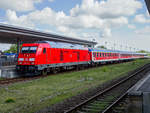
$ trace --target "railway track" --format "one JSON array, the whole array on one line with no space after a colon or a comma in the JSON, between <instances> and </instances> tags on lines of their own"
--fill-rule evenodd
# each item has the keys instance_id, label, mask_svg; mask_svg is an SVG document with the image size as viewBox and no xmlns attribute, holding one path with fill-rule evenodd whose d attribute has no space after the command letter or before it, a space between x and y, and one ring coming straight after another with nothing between
<instances>
[{"instance_id":1,"label":"railway track","mask_svg":"<svg viewBox=\"0 0 150 113\"><path fill-rule=\"evenodd\" d=\"M30 77L22 77L12 78L0 80L0 85L12 84L13 83L25 81L37 79L44 77L45 77L57 74L58 73L51 73L48 75L44 75L34 76L34 75ZM83 69L77 69L79 70L73 69L69 70L66 70L62 72L63 71L57 72L59 73L72 72L81 70ZM101 64L101 66L108 65L115 65L113 64ZM92 68L97 67L95 66L91 67L90 68ZM116 64L120 63L118 62L119 63L114 63ZM88 68L84 68L87 69L88 69ZM125 63L125 62L124 61L124 63Z\"/></svg>"},{"instance_id":2,"label":"railway track","mask_svg":"<svg viewBox=\"0 0 150 113\"><path fill-rule=\"evenodd\" d=\"M51 73L48 75L43 75L28 77L22 77L12 78L0 80L0 85L6 85L18 82L21 82L28 81L41 78L54 75L58 74L56 73ZM70 69L72 70L68 70L61 72L61 71L57 73L61 73L70 72L77 71L76 69ZM115 65L113 64L103 64L100 66L109 65ZM90 67L90 68L94 68L95 66L94 67ZM77 70L80 71L78 70L83 70L81 69ZM117 64L120 62L116 63ZM84 68L87 69L89 68ZM125 62L124 61L124 63L125 63Z\"/></svg>"},{"instance_id":3,"label":"railway track","mask_svg":"<svg viewBox=\"0 0 150 113\"><path fill-rule=\"evenodd\" d=\"M127 110L128 106L128 100L129 102L127 92L125 93L121 96L115 101L105 109L102 113L127 113L127 112L128 108Z\"/></svg>"},{"instance_id":4,"label":"railway track","mask_svg":"<svg viewBox=\"0 0 150 113\"><path fill-rule=\"evenodd\" d=\"M41 77L36 76L38 77L33 77L29 78L25 77L27 78L23 77L19 78L13 78L0 80L0 85L5 85L14 83L19 82L32 80L40 78Z\"/></svg>"},{"instance_id":5,"label":"railway track","mask_svg":"<svg viewBox=\"0 0 150 113\"><path fill-rule=\"evenodd\" d=\"M123 101L122 102L120 105L122 105L122 103L126 103L124 105L124 107L127 103L126 99L123 99L126 97L126 93L130 87L131 88L138 80L140 80L145 74L142 73L149 71L149 68L150 64L147 64L145 65L134 73L110 87L98 93L92 97L85 101L79 104L74 107L73 107L68 110L64 112L67 113L101 113L125 113L125 108L121 107L123 106L115 106L119 104L117 103Z\"/></svg>"}]
</instances>

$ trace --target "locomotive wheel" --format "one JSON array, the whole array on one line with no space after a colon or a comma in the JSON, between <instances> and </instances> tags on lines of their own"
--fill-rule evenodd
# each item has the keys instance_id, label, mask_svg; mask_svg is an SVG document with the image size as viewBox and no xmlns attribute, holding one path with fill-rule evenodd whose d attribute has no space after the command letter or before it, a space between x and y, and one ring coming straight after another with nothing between
<instances>
[{"instance_id":1,"label":"locomotive wheel","mask_svg":"<svg viewBox=\"0 0 150 113\"><path fill-rule=\"evenodd\" d=\"M52 71L55 75L58 71L55 67Z\"/></svg>"},{"instance_id":2,"label":"locomotive wheel","mask_svg":"<svg viewBox=\"0 0 150 113\"><path fill-rule=\"evenodd\" d=\"M80 70L79 66L78 65L75 67L77 71Z\"/></svg>"},{"instance_id":3,"label":"locomotive wheel","mask_svg":"<svg viewBox=\"0 0 150 113\"><path fill-rule=\"evenodd\" d=\"M53 73L56 74L57 72L57 70L53 70Z\"/></svg>"},{"instance_id":4,"label":"locomotive wheel","mask_svg":"<svg viewBox=\"0 0 150 113\"><path fill-rule=\"evenodd\" d=\"M47 70L45 69L43 70L42 71L42 75L45 75L43 76L47 75Z\"/></svg>"}]
</instances>

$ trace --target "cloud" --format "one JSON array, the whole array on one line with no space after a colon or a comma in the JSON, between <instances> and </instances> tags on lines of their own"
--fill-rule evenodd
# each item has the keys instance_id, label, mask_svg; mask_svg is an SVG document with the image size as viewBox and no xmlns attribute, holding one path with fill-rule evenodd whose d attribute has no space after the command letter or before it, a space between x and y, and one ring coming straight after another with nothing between
<instances>
[{"instance_id":1,"label":"cloud","mask_svg":"<svg viewBox=\"0 0 150 113\"><path fill-rule=\"evenodd\" d=\"M6 16L7 22L6 23L18 26L32 28L34 27L34 25L32 21L29 21L28 16L23 15L19 17L17 16L15 11L9 10L6 11Z\"/></svg>"},{"instance_id":2,"label":"cloud","mask_svg":"<svg viewBox=\"0 0 150 113\"><path fill-rule=\"evenodd\" d=\"M47 0L50 2L54 2L54 0Z\"/></svg>"},{"instance_id":3,"label":"cloud","mask_svg":"<svg viewBox=\"0 0 150 113\"><path fill-rule=\"evenodd\" d=\"M97 16L101 18L114 18L122 16L129 16L134 14L138 9L142 8L142 3L136 0L111 0L103 1L105 0L100 1L96 0L83 0L81 6L77 5L75 6L77 7L73 8L72 9L70 12L72 16L77 16L82 14L93 15Z\"/></svg>"},{"instance_id":4,"label":"cloud","mask_svg":"<svg viewBox=\"0 0 150 113\"><path fill-rule=\"evenodd\" d=\"M0 8L8 10L6 9L8 9L20 12L24 12L34 10L35 9L34 4L39 3L43 0L22 0L24 1L20 0L0 0Z\"/></svg>"},{"instance_id":5,"label":"cloud","mask_svg":"<svg viewBox=\"0 0 150 113\"><path fill-rule=\"evenodd\" d=\"M136 15L134 19L136 21L134 22L141 23L150 23L150 19L147 19L146 16L143 15L143 14L140 14Z\"/></svg>"},{"instance_id":6,"label":"cloud","mask_svg":"<svg viewBox=\"0 0 150 113\"><path fill-rule=\"evenodd\" d=\"M139 30L137 30L134 32L140 35L150 35L150 26L147 26Z\"/></svg>"},{"instance_id":7,"label":"cloud","mask_svg":"<svg viewBox=\"0 0 150 113\"><path fill-rule=\"evenodd\" d=\"M39 25L47 26L56 28L57 31L70 36L78 37L82 36L82 32L86 32L90 30L94 32L90 34L92 34L96 33L103 37L108 37L112 36L112 29L115 28L125 25L128 25L128 16L134 14L137 10L141 8L142 6L141 2L140 2L136 0L111 0L103 1L105 0L100 1L96 0L82 0L82 1L81 5L77 5L73 8L70 11L70 15L66 15L63 11L59 11L57 12L50 8L51 7L46 7L41 10L39 10L35 9L34 11L30 12L25 15L17 16L16 11L14 10L7 10L6 17L7 17L7 21L8 23L23 26L35 27ZM26 0L28 1L32 1L33 5L35 3L34 0Z\"/></svg>"},{"instance_id":8,"label":"cloud","mask_svg":"<svg viewBox=\"0 0 150 113\"><path fill-rule=\"evenodd\" d=\"M136 26L134 25L129 24L128 27L128 28L132 29L136 29Z\"/></svg>"},{"instance_id":9,"label":"cloud","mask_svg":"<svg viewBox=\"0 0 150 113\"><path fill-rule=\"evenodd\" d=\"M112 36L111 31L111 29L109 28L105 28L102 33L101 37L108 37Z\"/></svg>"}]
</instances>

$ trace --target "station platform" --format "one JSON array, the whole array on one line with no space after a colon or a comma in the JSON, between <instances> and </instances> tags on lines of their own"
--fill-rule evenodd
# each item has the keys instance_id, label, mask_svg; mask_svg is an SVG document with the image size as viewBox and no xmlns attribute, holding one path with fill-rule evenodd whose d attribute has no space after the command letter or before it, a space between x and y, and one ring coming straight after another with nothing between
<instances>
[{"instance_id":1,"label":"station platform","mask_svg":"<svg viewBox=\"0 0 150 113\"><path fill-rule=\"evenodd\" d=\"M129 99L131 106L129 107L132 107L132 113L150 113L150 73L148 74L142 79L131 88L129 89L128 94Z\"/></svg>"},{"instance_id":2,"label":"station platform","mask_svg":"<svg viewBox=\"0 0 150 113\"><path fill-rule=\"evenodd\" d=\"M16 72L16 68L15 70L16 66L17 65L12 65L10 66L1 66L0 69L0 77L3 78L13 78L18 77L17 73Z\"/></svg>"}]
</instances>

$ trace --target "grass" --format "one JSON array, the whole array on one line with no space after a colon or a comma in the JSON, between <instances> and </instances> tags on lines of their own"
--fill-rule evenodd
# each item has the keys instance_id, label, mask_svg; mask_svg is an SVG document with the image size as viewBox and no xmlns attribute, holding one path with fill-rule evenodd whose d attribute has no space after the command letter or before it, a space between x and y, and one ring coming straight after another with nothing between
<instances>
[{"instance_id":1,"label":"grass","mask_svg":"<svg viewBox=\"0 0 150 113\"><path fill-rule=\"evenodd\" d=\"M72 72L61 74L57 74L57 76L51 76L44 78L27 82L21 83L16 83L8 86L2 87L0 87L0 113L15 112L24 113L31 112L29 113L35 112L48 106L50 106L59 102L67 98L69 98L73 96L83 92L91 88L94 88L98 86L98 85L111 80L120 76L145 64L149 62L150 62L150 60L148 59L142 59L144 60L139 60L131 62L125 63L106 66L88 69L89 70L84 70L76 72Z\"/></svg>"},{"instance_id":2,"label":"grass","mask_svg":"<svg viewBox=\"0 0 150 113\"><path fill-rule=\"evenodd\" d=\"M0 78L0 80L3 80L3 78Z\"/></svg>"}]
</instances>

